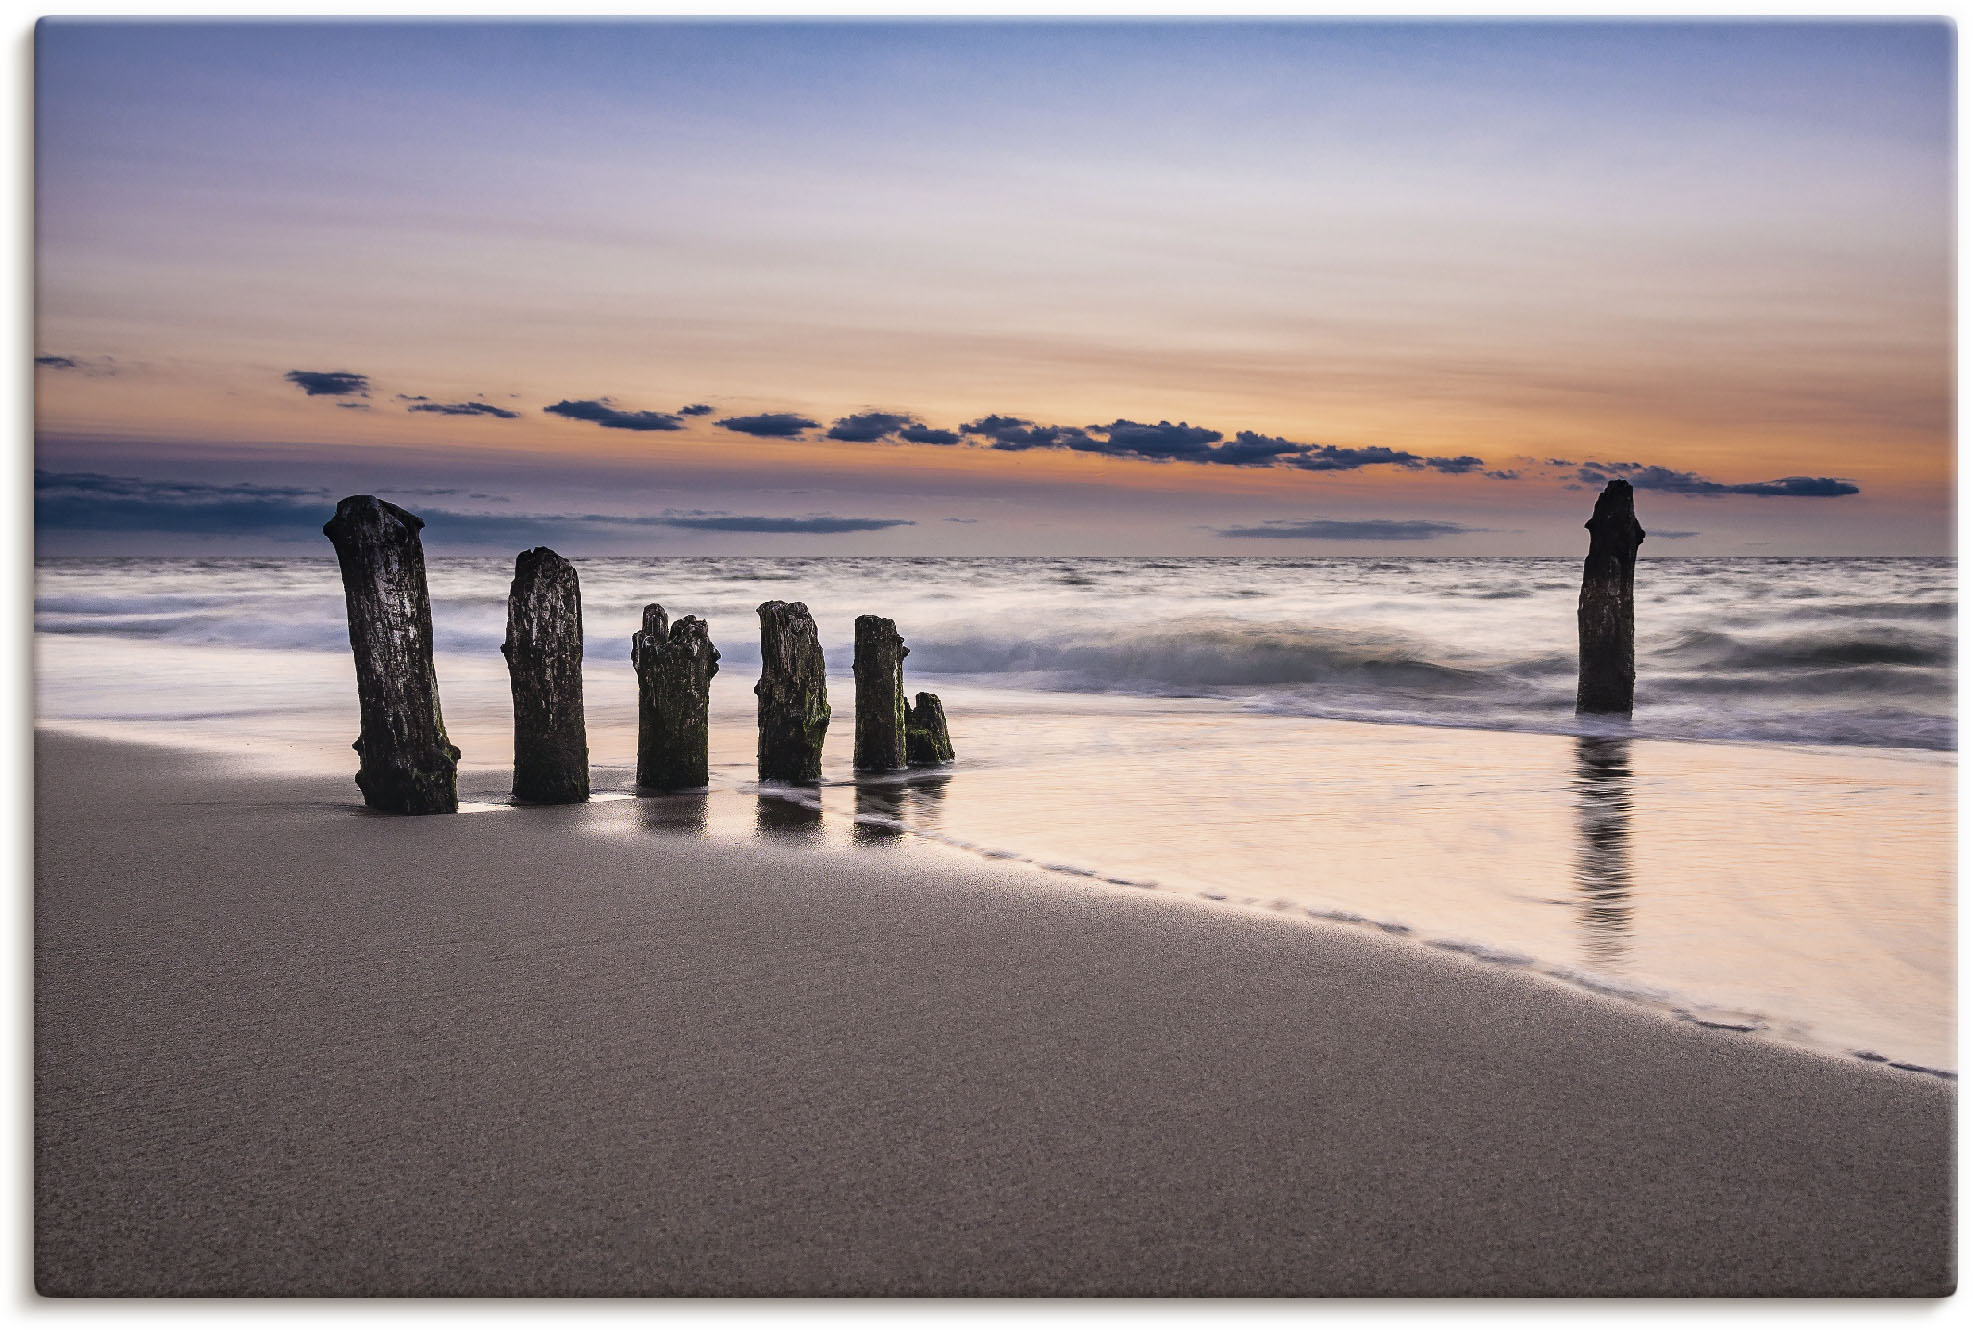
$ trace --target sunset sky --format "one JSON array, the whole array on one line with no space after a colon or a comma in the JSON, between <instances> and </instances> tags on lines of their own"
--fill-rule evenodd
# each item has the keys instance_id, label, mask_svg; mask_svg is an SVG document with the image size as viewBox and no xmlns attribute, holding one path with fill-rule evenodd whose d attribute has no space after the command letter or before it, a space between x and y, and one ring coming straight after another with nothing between
<instances>
[{"instance_id":1,"label":"sunset sky","mask_svg":"<svg viewBox=\"0 0 1973 1330\"><path fill-rule=\"evenodd\" d=\"M37 542L42 552L328 552L318 527L342 493L373 491L425 514L434 551L499 553L546 541L567 553L1580 554L1593 487L1629 475L1652 554L1951 553L1954 402L1953 32L1942 22L1681 24L861 22L138 24L58 20L37 33Z\"/></svg>"}]
</instances>

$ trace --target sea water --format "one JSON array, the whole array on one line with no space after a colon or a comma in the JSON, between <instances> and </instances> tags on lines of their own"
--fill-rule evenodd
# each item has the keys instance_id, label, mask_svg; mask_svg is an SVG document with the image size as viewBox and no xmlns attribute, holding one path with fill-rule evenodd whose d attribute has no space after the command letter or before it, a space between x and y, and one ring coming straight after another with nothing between
<instances>
[{"instance_id":1,"label":"sea water","mask_svg":"<svg viewBox=\"0 0 1973 1330\"><path fill-rule=\"evenodd\" d=\"M1576 561L1559 559L1186 559L684 558L582 560L589 737L599 791L631 788L636 698L628 641L648 600L707 620L722 659L713 686L712 791L646 803L654 830L825 838L877 852L928 841L1089 879L1388 932L1756 1036L1940 1070L1952 1068L1956 564L1950 559L1643 559L1638 568L1637 712L1629 722L1573 715ZM37 712L45 725L257 755L311 769L353 771L356 707L339 578L333 559L46 560L37 565ZM431 559L429 568L444 710L467 788L497 798L512 747L502 641L510 560ZM770 598L806 601L820 625L836 712L819 792L756 788L751 688L760 664L756 605ZM910 647L905 685L942 695L961 760L949 769L858 781L850 772L852 620L862 612L894 617Z\"/></svg>"}]
</instances>

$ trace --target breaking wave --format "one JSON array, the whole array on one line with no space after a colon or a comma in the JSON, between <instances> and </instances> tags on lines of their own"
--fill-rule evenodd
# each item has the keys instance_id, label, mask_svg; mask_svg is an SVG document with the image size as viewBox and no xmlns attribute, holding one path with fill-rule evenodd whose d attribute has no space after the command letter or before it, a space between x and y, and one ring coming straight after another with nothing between
<instances>
[{"instance_id":1,"label":"breaking wave","mask_svg":"<svg viewBox=\"0 0 1973 1330\"><path fill-rule=\"evenodd\" d=\"M848 671L852 618L877 611L896 618L909 643L912 678L955 676L1006 689L1232 699L1259 711L1380 722L1574 732L1574 563L1547 559L621 559L581 561L588 657L594 669L627 660L628 637L648 599L708 619L726 670L758 669L756 604L769 598L804 599L815 613L832 670ZM1955 745L1956 566L1952 560L1658 559L1639 564L1638 705L1629 732L1648 737L1953 749ZM37 566L36 631L290 652L347 651L340 580L331 560L49 560ZM434 627L440 653L498 657L512 565L502 560L432 560Z\"/></svg>"}]
</instances>

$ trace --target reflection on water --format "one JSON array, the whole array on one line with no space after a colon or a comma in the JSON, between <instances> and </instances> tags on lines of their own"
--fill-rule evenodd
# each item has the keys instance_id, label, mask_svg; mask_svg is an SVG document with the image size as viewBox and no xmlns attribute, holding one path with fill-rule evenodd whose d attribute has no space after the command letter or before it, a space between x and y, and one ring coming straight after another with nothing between
<instances>
[{"instance_id":1,"label":"reflection on water","mask_svg":"<svg viewBox=\"0 0 1973 1330\"><path fill-rule=\"evenodd\" d=\"M860 785L854 790L854 821L852 825L852 837L858 844L872 844L893 841L904 835L904 787L899 785Z\"/></svg>"},{"instance_id":2,"label":"reflection on water","mask_svg":"<svg viewBox=\"0 0 1973 1330\"><path fill-rule=\"evenodd\" d=\"M1585 955L1593 965L1619 969L1626 959L1632 912L1629 902L1634 892L1631 834L1632 801L1631 739L1614 737L1582 737L1576 740L1574 800L1578 833L1574 877L1582 896L1579 911Z\"/></svg>"},{"instance_id":3,"label":"reflection on water","mask_svg":"<svg viewBox=\"0 0 1973 1330\"><path fill-rule=\"evenodd\" d=\"M893 840L909 831L926 833L939 831L940 813L952 773L940 772L936 774L918 776L899 782L857 784L854 790L854 820L852 834L856 843L873 844Z\"/></svg>"},{"instance_id":4,"label":"reflection on water","mask_svg":"<svg viewBox=\"0 0 1973 1330\"><path fill-rule=\"evenodd\" d=\"M798 796L760 791L757 797L756 830L760 835L779 838L808 839L818 836L822 831L823 814L819 805L804 801Z\"/></svg>"}]
</instances>

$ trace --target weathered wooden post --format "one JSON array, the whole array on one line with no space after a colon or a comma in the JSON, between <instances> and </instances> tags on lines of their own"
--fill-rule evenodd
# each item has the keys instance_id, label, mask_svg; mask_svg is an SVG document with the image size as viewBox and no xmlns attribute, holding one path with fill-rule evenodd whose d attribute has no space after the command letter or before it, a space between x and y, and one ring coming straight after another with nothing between
<instances>
[{"instance_id":1,"label":"weathered wooden post","mask_svg":"<svg viewBox=\"0 0 1973 1330\"><path fill-rule=\"evenodd\" d=\"M514 797L521 802L547 804L582 802L589 798L588 755L583 701L581 600L575 566L545 546L520 553L508 600L508 628L502 651L509 669L514 719Z\"/></svg>"},{"instance_id":2,"label":"weathered wooden post","mask_svg":"<svg viewBox=\"0 0 1973 1330\"><path fill-rule=\"evenodd\" d=\"M903 660L909 653L893 620L865 614L855 620L854 676L856 689L854 767L857 771L881 772L901 769L906 765L905 704L902 677Z\"/></svg>"},{"instance_id":3,"label":"weathered wooden post","mask_svg":"<svg viewBox=\"0 0 1973 1330\"><path fill-rule=\"evenodd\" d=\"M757 766L759 779L811 785L820 783L822 748L831 714L826 693L825 667L816 626L805 604L769 600L758 607L762 634L762 674L756 686L758 731Z\"/></svg>"},{"instance_id":4,"label":"weathered wooden post","mask_svg":"<svg viewBox=\"0 0 1973 1330\"><path fill-rule=\"evenodd\" d=\"M1633 490L1628 481L1611 480L1596 501L1592 518L1584 525L1591 534L1590 549L1585 560L1578 612L1579 656L1578 713L1632 714L1635 677L1634 638L1634 572L1637 549L1647 534L1635 518Z\"/></svg>"},{"instance_id":5,"label":"weathered wooden post","mask_svg":"<svg viewBox=\"0 0 1973 1330\"><path fill-rule=\"evenodd\" d=\"M631 659L639 680L637 785L655 790L670 791L701 788L709 784L709 685L720 656L711 643L705 621L688 615L667 627L667 615L659 603L645 606L642 629L631 636Z\"/></svg>"},{"instance_id":6,"label":"weathered wooden post","mask_svg":"<svg viewBox=\"0 0 1973 1330\"><path fill-rule=\"evenodd\" d=\"M920 691L906 711L905 723L906 755L908 763L913 766L941 765L954 762L955 756L941 702L936 695Z\"/></svg>"},{"instance_id":7,"label":"weathered wooden post","mask_svg":"<svg viewBox=\"0 0 1973 1330\"><path fill-rule=\"evenodd\" d=\"M433 629L421 542L421 518L368 494L345 497L323 530L337 551L345 592L348 627L356 668L360 709L360 735L353 745L360 758L356 781L369 808L416 814L457 812L457 749L449 742L442 717L433 661Z\"/></svg>"}]
</instances>

